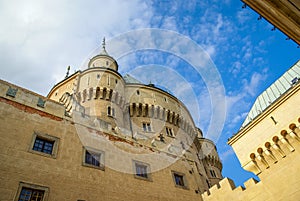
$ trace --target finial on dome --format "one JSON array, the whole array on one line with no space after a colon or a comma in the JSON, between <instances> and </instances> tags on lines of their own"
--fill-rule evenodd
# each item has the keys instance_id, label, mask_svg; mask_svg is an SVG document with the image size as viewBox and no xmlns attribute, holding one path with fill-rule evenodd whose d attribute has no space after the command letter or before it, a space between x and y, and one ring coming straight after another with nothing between
<instances>
[{"instance_id":1,"label":"finial on dome","mask_svg":"<svg viewBox=\"0 0 300 201\"><path fill-rule=\"evenodd\" d=\"M105 44L106 46L105 41L105 37L103 37L102 46L102 47L105 51Z\"/></svg>"},{"instance_id":2,"label":"finial on dome","mask_svg":"<svg viewBox=\"0 0 300 201\"><path fill-rule=\"evenodd\" d=\"M103 37L102 44L102 50L100 54L103 55L108 55L107 51L106 53L105 45L106 47L105 37Z\"/></svg>"},{"instance_id":3,"label":"finial on dome","mask_svg":"<svg viewBox=\"0 0 300 201\"><path fill-rule=\"evenodd\" d=\"M65 78L67 78L69 76L70 66L67 67L67 72Z\"/></svg>"}]
</instances>

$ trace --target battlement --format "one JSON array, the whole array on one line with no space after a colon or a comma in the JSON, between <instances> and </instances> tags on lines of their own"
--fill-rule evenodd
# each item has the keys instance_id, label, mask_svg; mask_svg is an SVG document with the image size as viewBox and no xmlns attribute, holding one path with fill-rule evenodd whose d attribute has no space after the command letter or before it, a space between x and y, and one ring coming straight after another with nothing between
<instances>
[{"instance_id":1,"label":"battlement","mask_svg":"<svg viewBox=\"0 0 300 201\"><path fill-rule=\"evenodd\" d=\"M241 186L236 187L234 183L231 179L227 178L225 178L222 180L217 184L213 186L207 191L202 194L203 201L204 200L231 200L245 200L239 198L247 197L249 193L243 191L251 190L250 191L260 185L260 182L252 178L248 180L244 183L245 188Z\"/></svg>"},{"instance_id":2,"label":"battlement","mask_svg":"<svg viewBox=\"0 0 300 201\"><path fill-rule=\"evenodd\" d=\"M0 97L1 101L19 108L25 111L31 113L29 112L34 113L33 109L34 110L41 116L47 116L53 118L51 119L61 120L66 117L65 108L64 106L56 102L45 97L25 89L7 82L0 80Z\"/></svg>"}]
</instances>

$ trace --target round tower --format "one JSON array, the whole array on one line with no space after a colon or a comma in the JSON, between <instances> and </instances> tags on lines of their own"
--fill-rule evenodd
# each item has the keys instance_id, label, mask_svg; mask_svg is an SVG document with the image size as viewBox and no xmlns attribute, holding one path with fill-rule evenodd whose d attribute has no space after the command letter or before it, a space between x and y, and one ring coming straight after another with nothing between
<instances>
[{"instance_id":1,"label":"round tower","mask_svg":"<svg viewBox=\"0 0 300 201\"><path fill-rule=\"evenodd\" d=\"M217 149L213 141L202 137L198 139L201 148L199 151L199 158L202 162L204 166L207 178L206 182L207 182L208 187L210 187L217 183L223 178L221 173L222 169L222 165L221 161L217 152Z\"/></svg>"},{"instance_id":2,"label":"round tower","mask_svg":"<svg viewBox=\"0 0 300 201\"><path fill-rule=\"evenodd\" d=\"M77 99L85 109L85 113L88 115L97 117L102 120L110 124L114 128L118 126L124 127L125 100L124 95L124 89L125 83L122 77L118 72L118 65L115 59L108 54L105 48L105 39L103 39L102 47L102 51L97 55L91 58L88 64L88 68L81 73L79 79L78 86Z\"/></svg>"}]
</instances>

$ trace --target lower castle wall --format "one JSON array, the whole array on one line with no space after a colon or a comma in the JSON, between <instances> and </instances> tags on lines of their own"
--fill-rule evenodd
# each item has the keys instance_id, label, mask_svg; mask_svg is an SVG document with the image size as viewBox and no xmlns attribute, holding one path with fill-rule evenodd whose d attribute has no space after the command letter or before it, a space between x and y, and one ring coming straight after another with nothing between
<instances>
[{"instance_id":1,"label":"lower castle wall","mask_svg":"<svg viewBox=\"0 0 300 201\"><path fill-rule=\"evenodd\" d=\"M225 178L218 184L209 189L209 193L207 192L203 193L202 196L204 201L229 201L227 200L236 201L275 201L273 200L280 201L278 200L298 201L300 197L300 173L299 175L300 167L300 142L296 141L293 141L292 144L295 149L293 152L287 153L286 157L279 159L277 163L271 164L269 168L263 170L261 174L258 175L261 181L257 182L253 179L248 180L244 184L245 188L235 186L232 180Z\"/></svg>"},{"instance_id":2,"label":"lower castle wall","mask_svg":"<svg viewBox=\"0 0 300 201\"><path fill-rule=\"evenodd\" d=\"M32 102L32 105L26 106L15 101L23 100L22 90L20 88L15 98L4 98L8 87L1 89L0 115L0 201L10 201L18 199L18 190L20 182L46 187L49 189L48 198L42 201L68 201L72 200L79 201L90 201L107 200L111 201L160 200L166 201L177 200L184 200L197 201L202 200L200 193L196 192L199 187L196 180L200 180L198 172L191 171L190 163L185 160L180 159L166 168L160 170L156 172L151 173L151 181L147 181L135 178L134 175L117 171L107 167L103 170L83 166L83 147L74 124L69 117L64 117L64 108L59 104L46 102L44 109L36 106L36 99L25 100ZM59 139L57 154L55 158L34 153L30 150L34 132L51 135ZM175 186L171 171L176 171L184 174L187 182L187 188ZM122 158L122 156L115 156L105 151L105 164L114 158ZM130 149L134 149L133 145L119 142ZM132 166L131 160L128 165ZM49 115L48 110L53 113ZM56 112L60 117L55 116ZM141 146L139 150L144 150ZM194 166L192 170L197 170ZM47 107L52 104L50 109Z\"/></svg>"}]
</instances>

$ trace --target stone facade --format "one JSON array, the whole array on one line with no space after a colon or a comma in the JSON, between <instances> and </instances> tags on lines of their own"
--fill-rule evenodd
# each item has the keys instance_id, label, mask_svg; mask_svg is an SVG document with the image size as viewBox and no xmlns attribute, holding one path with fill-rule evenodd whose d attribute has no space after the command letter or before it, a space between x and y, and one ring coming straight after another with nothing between
<instances>
[{"instance_id":1,"label":"stone facade","mask_svg":"<svg viewBox=\"0 0 300 201\"><path fill-rule=\"evenodd\" d=\"M299 200L300 192L297 187L300 182L299 170L300 166L300 113L299 115L300 107L300 60L295 65L290 68L286 73L275 82L264 92L258 98L248 115L250 117L257 109L257 115L241 128L239 132L232 137L228 142L234 150L243 168L255 174L260 178L259 182L253 179L248 180L244 184L245 187L236 187L231 179L225 178L202 195L204 200L251 200L255 201L278 200L288 200L295 201ZM258 103L262 105L259 101L260 97L265 101L269 102L263 111L259 110L259 105L255 105ZM268 95L273 101L272 103L267 100ZM279 98L272 98L271 94L266 93L271 93ZM277 96L276 90L279 92Z\"/></svg>"},{"instance_id":2,"label":"stone facade","mask_svg":"<svg viewBox=\"0 0 300 201\"><path fill-rule=\"evenodd\" d=\"M201 194L222 179L221 171L222 166L213 142L204 138L200 129L196 128L192 118L186 107L177 98L153 85L145 85L135 82L126 81L117 71L118 67L117 62L103 50L102 54L93 57L85 71L79 71L68 77L53 87L48 96L44 97L22 88L3 81L0 82L0 111L1 115L0 138L1 163L0 168L0 200L28 200L26 196L36 200L51 201L75 200L79 201L118 200L202 200Z\"/></svg>"}]
</instances>

